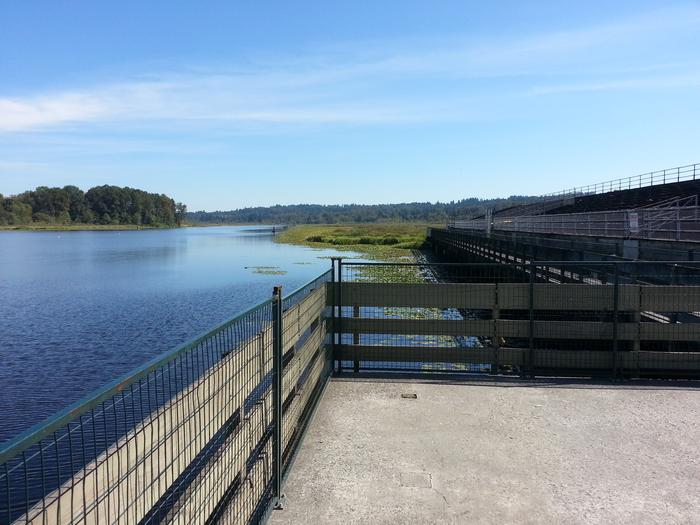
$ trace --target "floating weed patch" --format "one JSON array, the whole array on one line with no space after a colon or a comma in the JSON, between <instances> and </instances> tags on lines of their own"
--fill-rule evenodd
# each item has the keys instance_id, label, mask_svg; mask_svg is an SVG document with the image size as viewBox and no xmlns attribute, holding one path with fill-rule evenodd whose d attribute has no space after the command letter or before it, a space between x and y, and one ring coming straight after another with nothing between
<instances>
[{"instance_id":1,"label":"floating weed patch","mask_svg":"<svg viewBox=\"0 0 700 525\"><path fill-rule=\"evenodd\" d=\"M380 266L365 265L361 266L357 266L353 269L356 273L353 279L360 281L386 283L424 283L426 280L419 267L411 266ZM407 261L395 261L398 262L409 262Z\"/></svg>"},{"instance_id":2,"label":"floating weed patch","mask_svg":"<svg viewBox=\"0 0 700 525\"><path fill-rule=\"evenodd\" d=\"M411 307L384 307L384 317L389 318L395 318L416 320L425 319L442 319L443 317L441 309L435 308Z\"/></svg>"},{"instance_id":3,"label":"floating weed patch","mask_svg":"<svg viewBox=\"0 0 700 525\"><path fill-rule=\"evenodd\" d=\"M244 268L251 270L253 274L268 275L284 275L288 273L287 271L283 270L279 267L273 266L250 266Z\"/></svg>"}]
</instances>

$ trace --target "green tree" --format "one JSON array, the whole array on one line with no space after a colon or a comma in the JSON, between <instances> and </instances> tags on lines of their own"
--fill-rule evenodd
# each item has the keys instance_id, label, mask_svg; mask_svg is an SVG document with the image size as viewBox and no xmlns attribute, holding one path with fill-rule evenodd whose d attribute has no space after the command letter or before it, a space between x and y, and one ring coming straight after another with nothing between
<instances>
[{"instance_id":1,"label":"green tree","mask_svg":"<svg viewBox=\"0 0 700 525\"><path fill-rule=\"evenodd\" d=\"M85 193L75 186L68 185L62 188L52 188L41 186L13 197L0 196L0 225L28 224L32 222L67 223L130 224L160 226L173 226L182 222L187 211L185 205L179 202L177 208L174 200L166 195L150 193L134 188L104 185L92 188Z\"/></svg>"},{"instance_id":2,"label":"green tree","mask_svg":"<svg viewBox=\"0 0 700 525\"><path fill-rule=\"evenodd\" d=\"M39 186L34 191L26 192L16 198L20 201L31 206L36 221L43 222L66 222L70 220L69 210L70 204L68 194L59 188L51 188L44 186Z\"/></svg>"},{"instance_id":3,"label":"green tree","mask_svg":"<svg viewBox=\"0 0 700 525\"><path fill-rule=\"evenodd\" d=\"M180 227L187 213L187 206L181 202L175 203L175 215L178 227Z\"/></svg>"},{"instance_id":4,"label":"green tree","mask_svg":"<svg viewBox=\"0 0 700 525\"><path fill-rule=\"evenodd\" d=\"M67 185L61 190L67 195L69 206L68 213L72 222L76 222L91 223L94 217L91 213L88 213L89 209L86 202L84 192L75 186Z\"/></svg>"},{"instance_id":5,"label":"green tree","mask_svg":"<svg viewBox=\"0 0 700 525\"><path fill-rule=\"evenodd\" d=\"M27 204L19 201L13 198L4 198L0 193L0 225L24 225L32 223L32 208Z\"/></svg>"}]
</instances>

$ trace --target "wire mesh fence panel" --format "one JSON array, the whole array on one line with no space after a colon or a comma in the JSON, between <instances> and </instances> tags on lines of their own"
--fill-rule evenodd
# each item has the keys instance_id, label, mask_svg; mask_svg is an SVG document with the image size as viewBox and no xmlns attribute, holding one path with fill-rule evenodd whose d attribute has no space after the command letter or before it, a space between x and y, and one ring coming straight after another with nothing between
<instances>
[{"instance_id":1,"label":"wire mesh fence panel","mask_svg":"<svg viewBox=\"0 0 700 525\"><path fill-rule=\"evenodd\" d=\"M12 443L2 453L3 472L0 476L0 489L4 492L0 508L3 522L91 523L96 522L157 522L180 510L185 499L196 500L200 511L206 508L201 491L193 492L193 482L214 492L215 487L230 484L226 477L234 468L222 473L220 462L234 463L247 453L248 441L240 438L231 442L231 436L237 435L249 407L263 392L254 393L260 381L260 355L266 351L261 341L272 319L269 300L164 357L158 359L61 414Z\"/></svg>"},{"instance_id":2,"label":"wire mesh fence panel","mask_svg":"<svg viewBox=\"0 0 700 525\"><path fill-rule=\"evenodd\" d=\"M283 443L283 474L288 468L292 457L308 419L308 415L318 396L325 379L331 373L331 360L325 320L328 316L326 284L333 278L330 269L313 281L291 294L283 301L284 319L283 347L284 357L283 387L284 421L282 437Z\"/></svg>"},{"instance_id":3,"label":"wire mesh fence panel","mask_svg":"<svg viewBox=\"0 0 700 525\"><path fill-rule=\"evenodd\" d=\"M410 370L449 372L481 372L493 370L493 323L495 303L495 283L502 281L527 280L525 269L489 264L357 264L342 264L342 304L341 335L339 348L340 364L343 369ZM474 283L469 288L465 283Z\"/></svg>"},{"instance_id":4,"label":"wire mesh fence panel","mask_svg":"<svg viewBox=\"0 0 700 525\"><path fill-rule=\"evenodd\" d=\"M487 221L483 219L457 220L450 223L450 228L459 230L521 232L564 235L645 239L684 241L700 241L700 207L695 205L675 208L662 207L657 208L601 211L597 212L507 217L500 217Z\"/></svg>"},{"instance_id":5,"label":"wire mesh fence panel","mask_svg":"<svg viewBox=\"0 0 700 525\"><path fill-rule=\"evenodd\" d=\"M521 261L513 263L419 263L415 264L341 263L333 303L339 306L336 327L336 357L339 370L366 370L513 373L524 375L574 375L619 376L679 374L698 375L699 342L700 274L698 264L540 262ZM655 284L669 279L686 283L676 286ZM640 301L645 295L655 300Z\"/></svg>"},{"instance_id":6,"label":"wire mesh fence panel","mask_svg":"<svg viewBox=\"0 0 700 525\"><path fill-rule=\"evenodd\" d=\"M191 342L147 364L4 445L0 453L0 523L156 523L255 522L262 517L272 498L271 436L278 423L272 415L273 340L273 301L265 301ZM309 378L309 392L300 400L298 410L284 412L284 424L298 433L300 416L316 399L312 395L329 371L329 366L304 374L312 356L320 356L327 361L325 332L326 302L325 284L332 276L329 271L283 299L286 344L301 351L298 361L288 372L294 392Z\"/></svg>"}]
</instances>

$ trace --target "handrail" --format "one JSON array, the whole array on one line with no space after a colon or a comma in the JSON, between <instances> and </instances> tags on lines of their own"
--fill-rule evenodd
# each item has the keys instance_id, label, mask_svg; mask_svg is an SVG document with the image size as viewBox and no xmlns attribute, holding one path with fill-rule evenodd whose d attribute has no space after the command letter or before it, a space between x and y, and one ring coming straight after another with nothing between
<instances>
[{"instance_id":1,"label":"handrail","mask_svg":"<svg viewBox=\"0 0 700 525\"><path fill-rule=\"evenodd\" d=\"M421 262L411 263L387 262L347 262L343 261L343 266L391 266L414 267L462 267L473 268L480 267L503 268L505 267L522 268L524 263L506 263L494 262L472 263L466 262L444 263L435 262L425 263ZM636 264L640 265L656 263L658 261L629 261L625 260L593 261L537 260L536 265L542 265L593 266L599 266L603 267L607 266ZM674 260L668 261L664 260L663 265L676 266L683 265L700 266L700 261Z\"/></svg>"},{"instance_id":2,"label":"handrail","mask_svg":"<svg viewBox=\"0 0 700 525\"><path fill-rule=\"evenodd\" d=\"M614 179L602 182L584 186L575 187L542 195L542 197L557 197L594 195L614 191L618 191L641 188L661 184L694 180L700 176L700 163L687 165L649 172L622 178Z\"/></svg>"}]
</instances>

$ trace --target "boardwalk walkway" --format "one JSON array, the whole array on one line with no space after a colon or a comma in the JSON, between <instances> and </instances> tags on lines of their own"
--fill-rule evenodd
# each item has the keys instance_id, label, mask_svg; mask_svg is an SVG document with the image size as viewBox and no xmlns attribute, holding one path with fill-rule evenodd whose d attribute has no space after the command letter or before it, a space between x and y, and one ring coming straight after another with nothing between
<instances>
[{"instance_id":1,"label":"boardwalk walkway","mask_svg":"<svg viewBox=\"0 0 700 525\"><path fill-rule=\"evenodd\" d=\"M700 390L682 387L683 383L614 385L577 382L541 381L534 383L474 381L468 383L333 379L329 384L286 484L287 509L273 512L271 524L356 523L689 523L697 519L700 506L700 460L697 453L700 440ZM417 399L402 398L401 394L417 393Z\"/></svg>"}]
</instances>

